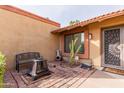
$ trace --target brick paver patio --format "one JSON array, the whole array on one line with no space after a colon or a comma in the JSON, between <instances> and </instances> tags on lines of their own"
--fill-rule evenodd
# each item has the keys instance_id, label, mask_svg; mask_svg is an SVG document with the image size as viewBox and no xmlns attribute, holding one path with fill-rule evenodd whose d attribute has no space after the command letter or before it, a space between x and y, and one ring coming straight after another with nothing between
<instances>
[{"instance_id":1,"label":"brick paver patio","mask_svg":"<svg viewBox=\"0 0 124 93\"><path fill-rule=\"evenodd\" d=\"M67 68L62 67L58 64L53 63L49 63L49 68L53 73L51 75L47 76L45 76L33 82L30 82L30 83L21 75L23 74L18 73L15 71L7 71L5 75L5 87L19 87L24 88L22 87L31 88L35 88L33 87L40 88L74 88L95 87L124 87L124 76L110 73L98 70L92 69L94 70L89 70L83 69L78 66L74 68L66 67ZM56 65L55 69L54 66L54 65Z\"/></svg>"}]
</instances>

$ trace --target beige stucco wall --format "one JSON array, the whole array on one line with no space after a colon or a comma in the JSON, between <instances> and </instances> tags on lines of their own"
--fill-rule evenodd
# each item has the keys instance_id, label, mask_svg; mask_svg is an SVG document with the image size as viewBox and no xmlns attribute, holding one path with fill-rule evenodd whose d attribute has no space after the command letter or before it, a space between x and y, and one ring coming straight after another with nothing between
<instances>
[{"instance_id":1,"label":"beige stucco wall","mask_svg":"<svg viewBox=\"0 0 124 93\"><path fill-rule=\"evenodd\" d=\"M93 37L92 41L91 39L90 42L90 59L92 59L93 63L96 67L100 67L102 62L101 61L101 56L102 58L101 54L102 56L101 51L101 44L100 46L101 42L101 29L103 28L115 26L119 25L123 25L124 23L124 16L120 16L118 17L112 18L108 20L103 21L98 23L97 21L97 23L93 23L89 25L89 33L92 33Z\"/></svg>"},{"instance_id":2,"label":"beige stucco wall","mask_svg":"<svg viewBox=\"0 0 124 93\"><path fill-rule=\"evenodd\" d=\"M15 67L15 55L18 53L24 52L37 51L41 53L44 57L45 58L50 61L55 59L55 50L59 48L59 37L56 35L51 34L50 31L51 31L58 28L58 27L45 23L42 22L28 17L24 16L8 11L0 9L0 51L1 51L5 54L7 58L6 62L8 67L11 68Z\"/></svg>"}]
</instances>

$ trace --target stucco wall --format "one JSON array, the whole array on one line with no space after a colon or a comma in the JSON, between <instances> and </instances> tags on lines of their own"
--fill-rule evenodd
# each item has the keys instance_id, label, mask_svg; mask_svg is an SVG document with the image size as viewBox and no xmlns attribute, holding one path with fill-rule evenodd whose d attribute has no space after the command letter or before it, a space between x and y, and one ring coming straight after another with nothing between
<instances>
[{"instance_id":1,"label":"stucco wall","mask_svg":"<svg viewBox=\"0 0 124 93\"><path fill-rule=\"evenodd\" d=\"M59 37L56 35L51 34L50 31L57 29L59 27L45 23L42 22L28 17L24 16L8 11L0 9L0 51L1 51L5 54L7 58L6 62L8 67L11 68L15 67L15 55L18 53L24 52L37 51L41 53L44 57L45 58L50 61L55 59L55 50L59 48Z\"/></svg>"},{"instance_id":2,"label":"stucco wall","mask_svg":"<svg viewBox=\"0 0 124 93\"><path fill-rule=\"evenodd\" d=\"M92 59L93 63L96 67L100 67L102 62L101 61L101 54L102 56L101 49L101 29L104 28L115 26L122 25L124 25L124 16L120 16L118 17L112 18L108 20L103 21L98 23L94 23L89 25L89 33L92 33L93 37L92 41L91 39L90 42L90 58Z\"/></svg>"}]
</instances>

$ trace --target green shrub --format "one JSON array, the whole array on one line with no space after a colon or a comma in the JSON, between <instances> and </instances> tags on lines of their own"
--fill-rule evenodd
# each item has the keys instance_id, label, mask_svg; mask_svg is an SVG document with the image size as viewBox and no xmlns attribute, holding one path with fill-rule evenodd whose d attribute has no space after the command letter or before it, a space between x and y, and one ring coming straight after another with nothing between
<instances>
[{"instance_id":1,"label":"green shrub","mask_svg":"<svg viewBox=\"0 0 124 93\"><path fill-rule=\"evenodd\" d=\"M5 64L6 66L5 59L6 61L5 55L3 55L0 51L0 87L4 86L3 85L3 81L5 69Z\"/></svg>"}]
</instances>

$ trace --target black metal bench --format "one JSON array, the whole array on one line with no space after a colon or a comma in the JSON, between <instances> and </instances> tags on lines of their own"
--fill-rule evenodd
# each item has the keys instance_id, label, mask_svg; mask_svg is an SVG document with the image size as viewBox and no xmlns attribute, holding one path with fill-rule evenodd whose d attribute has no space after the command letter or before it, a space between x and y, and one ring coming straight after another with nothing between
<instances>
[{"instance_id":1,"label":"black metal bench","mask_svg":"<svg viewBox=\"0 0 124 93\"><path fill-rule=\"evenodd\" d=\"M44 60L42 56L41 57L39 52L28 52L26 53L17 54L16 57L16 69L19 74L20 66L20 65L25 64L27 64L31 62L34 64L30 67L32 68L28 68L30 69L27 73L32 76L32 79L35 80L37 76L38 77L40 73L40 77L42 75L50 74L50 72L47 65L47 60Z\"/></svg>"}]
</instances>

